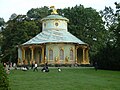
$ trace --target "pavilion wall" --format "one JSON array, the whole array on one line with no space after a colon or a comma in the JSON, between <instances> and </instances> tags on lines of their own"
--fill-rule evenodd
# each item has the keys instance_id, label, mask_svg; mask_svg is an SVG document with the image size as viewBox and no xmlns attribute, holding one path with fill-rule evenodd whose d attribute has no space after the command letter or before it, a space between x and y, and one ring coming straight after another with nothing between
<instances>
[{"instance_id":1,"label":"pavilion wall","mask_svg":"<svg viewBox=\"0 0 120 90\"><path fill-rule=\"evenodd\" d=\"M73 44L47 44L46 47L46 56L48 63L53 64L58 63L59 64L63 64L67 63L70 64L75 63L75 45ZM53 60L50 60L50 59L49 56L50 58L49 54L50 56L49 50L52 50L53 52ZM61 51L59 50L63 50L63 58L61 61L60 57L60 53ZM70 53L71 49L73 54L73 58L74 59L70 60Z\"/></svg>"}]
</instances>

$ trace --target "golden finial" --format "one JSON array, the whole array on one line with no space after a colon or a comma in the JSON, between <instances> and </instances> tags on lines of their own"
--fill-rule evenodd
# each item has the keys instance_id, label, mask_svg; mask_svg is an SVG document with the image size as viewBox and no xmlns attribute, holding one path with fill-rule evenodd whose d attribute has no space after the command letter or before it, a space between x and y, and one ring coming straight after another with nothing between
<instances>
[{"instance_id":1,"label":"golden finial","mask_svg":"<svg viewBox=\"0 0 120 90\"><path fill-rule=\"evenodd\" d=\"M52 10L51 14L58 14L57 12L57 8L56 10L54 6L50 6L51 11Z\"/></svg>"}]
</instances>

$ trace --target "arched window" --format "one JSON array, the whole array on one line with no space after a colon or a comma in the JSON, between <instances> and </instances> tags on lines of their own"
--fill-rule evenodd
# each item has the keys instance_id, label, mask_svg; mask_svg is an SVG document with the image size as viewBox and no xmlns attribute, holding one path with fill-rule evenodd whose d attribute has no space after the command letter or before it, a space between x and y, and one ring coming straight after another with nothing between
<instances>
[{"instance_id":1,"label":"arched window","mask_svg":"<svg viewBox=\"0 0 120 90\"><path fill-rule=\"evenodd\" d=\"M51 48L49 51L49 60L53 60L53 50Z\"/></svg>"},{"instance_id":2,"label":"arched window","mask_svg":"<svg viewBox=\"0 0 120 90\"><path fill-rule=\"evenodd\" d=\"M70 53L70 60L73 60L73 50L71 48Z\"/></svg>"},{"instance_id":3,"label":"arched window","mask_svg":"<svg viewBox=\"0 0 120 90\"><path fill-rule=\"evenodd\" d=\"M60 49L60 60L64 60L64 50L62 49Z\"/></svg>"}]
</instances>

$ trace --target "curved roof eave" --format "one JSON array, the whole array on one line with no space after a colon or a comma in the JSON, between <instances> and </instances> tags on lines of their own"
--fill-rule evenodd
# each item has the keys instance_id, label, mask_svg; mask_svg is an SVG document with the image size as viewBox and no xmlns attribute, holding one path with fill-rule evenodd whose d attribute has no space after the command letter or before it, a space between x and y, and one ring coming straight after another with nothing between
<instances>
[{"instance_id":1,"label":"curved roof eave","mask_svg":"<svg viewBox=\"0 0 120 90\"><path fill-rule=\"evenodd\" d=\"M80 44L87 45L89 44L85 43L70 33L66 31L62 31L50 30L45 30L47 31L43 31L28 41L22 44L22 45L26 45L39 44L43 44L46 43L44 44L49 43L71 43Z\"/></svg>"}]
</instances>

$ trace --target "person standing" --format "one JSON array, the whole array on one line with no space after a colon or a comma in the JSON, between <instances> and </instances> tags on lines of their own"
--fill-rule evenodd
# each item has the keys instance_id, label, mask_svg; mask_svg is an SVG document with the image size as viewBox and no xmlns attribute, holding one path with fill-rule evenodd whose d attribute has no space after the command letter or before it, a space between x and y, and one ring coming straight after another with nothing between
<instances>
[{"instance_id":1,"label":"person standing","mask_svg":"<svg viewBox=\"0 0 120 90\"><path fill-rule=\"evenodd\" d=\"M96 60L94 67L95 65L95 69L97 72L98 66L97 61Z\"/></svg>"},{"instance_id":2,"label":"person standing","mask_svg":"<svg viewBox=\"0 0 120 90\"><path fill-rule=\"evenodd\" d=\"M31 69L33 69L34 65L32 60Z\"/></svg>"},{"instance_id":3,"label":"person standing","mask_svg":"<svg viewBox=\"0 0 120 90\"><path fill-rule=\"evenodd\" d=\"M13 65L13 67L16 71L17 70L17 66L15 62Z\"/></svg>"},{"instance_id":4,"label":"person standing","mask_svg":"<svg viewBox=\"0 0 120 90\"><path fill-rule=\"evenodd\" d=\"M34 70L38 71L37 66L37 62L35 62L35 67L33 71L36 71Z\"/></svg>"}]
</instances>

